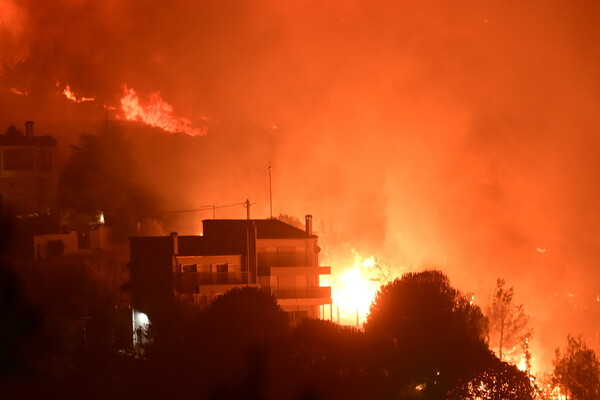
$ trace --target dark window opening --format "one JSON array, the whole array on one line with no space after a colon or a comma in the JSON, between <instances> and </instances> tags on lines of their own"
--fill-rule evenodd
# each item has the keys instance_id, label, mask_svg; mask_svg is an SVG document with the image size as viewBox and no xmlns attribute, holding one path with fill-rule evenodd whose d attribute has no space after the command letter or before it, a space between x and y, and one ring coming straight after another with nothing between
<instances>
[{"instance_id":1,"label":"dark window opening","mask_svg":"<svg viewBox=\"0 0 600 400\"><path fill-rule=\"evenodd\" d=\"M218 264L217 267L217 272L220 273L227 273L228 271L228 264Z\"/></svg>"},{"instance_id":2,"label":"dark window opening","mask_svg":"<svg viewBox=\"0 0 600 400\"><path fill-rule=\"evenodd\" d=\"M217 277L217 283L220 284L227 284L228 282L228 264L218 264L216 265Z\"/></svg>"},{"instance_id":3,"label":"dark window opening","mask_svg":"<svg viewBox=\"0 0 600 400\"><path fill-rule=\"evenodd\" d=\"M197 273L197 264L192 264L188 265L182 265L182 272L185 273Z\"/></svg>"}]
</instances>

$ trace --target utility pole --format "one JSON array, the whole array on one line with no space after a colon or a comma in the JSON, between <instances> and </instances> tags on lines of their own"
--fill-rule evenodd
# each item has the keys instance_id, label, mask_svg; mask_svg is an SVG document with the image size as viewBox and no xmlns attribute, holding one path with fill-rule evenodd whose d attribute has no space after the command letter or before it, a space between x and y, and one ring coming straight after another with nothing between
<instances>
[{"instance_id":1,"label":"utility pole","mask_svg":"<svg viewBox=\"0 0 600 400\"><path fill-rule=\"evenodd\" d=\"M247 213L247 220L250 220L250 205L251 205L249 200L248 198L244 204L245 209L246 207Z\"/></svg>"},{"instance_id":2,"label":"utility pole","mask_svg":"<svg viewBox=\"0 0 600 400\"><path fill-rule=\"evenodd\" d=\"M271 220L273 218L272 205L272 187L271 170L272 170L270 162L269 163L268 169L269 173L269 190L270 208L270 216Z\"/></svg>"}]
</instances>

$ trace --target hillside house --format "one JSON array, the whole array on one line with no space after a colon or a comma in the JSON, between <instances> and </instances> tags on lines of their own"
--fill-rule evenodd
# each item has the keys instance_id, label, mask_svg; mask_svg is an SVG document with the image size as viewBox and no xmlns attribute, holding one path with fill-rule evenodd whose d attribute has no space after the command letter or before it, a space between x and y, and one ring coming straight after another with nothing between
<instances>
[{"instance_id":1,"label":"hillside house","mask_svg":"<svg viewBox=\"0 0 600 400\"><path fill-rule=\"evenodd\" d=\"M276 298L280 306L290 315L290 319L294 324L305 318L331 318L331 288L321 286L320 277L331 273L331 268L319 265L318 257L320 249L317 244L318 237L312 233L312 216L306 216L306 229L302 230L276 219L203 220L203 234L199 236L181 236L174 233L169 236L151 237L134 237L130 239L130 265L131 280L125 287L131 292L134 332L168 311L171 302L180 300L205 307L216 297L235 287L252 286L269 290Z\"/></svg>"}]
</instances>

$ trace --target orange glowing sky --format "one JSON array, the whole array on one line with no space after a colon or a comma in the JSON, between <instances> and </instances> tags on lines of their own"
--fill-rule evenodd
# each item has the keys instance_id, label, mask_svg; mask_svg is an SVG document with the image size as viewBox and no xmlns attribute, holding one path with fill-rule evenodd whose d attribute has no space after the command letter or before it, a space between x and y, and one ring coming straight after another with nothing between
<instances>
[{"instance_id":1,"label":"orange glowing sky","mask_svg":"<svg viewBox=\"0 0 600 400\"><path fill-rule=\"evenodd\" d=\"M137 124L128 125L140 177L160 195L162 209L179 210L210 204L230 204L252 199L254 217L269 216L267 165L273 165L273 214L314 215L325 262L337 257L352 260L352 248L366 258L373 254L396 271L416 270L426 265L443 269L459 289L474 292L483 306L498 277L504 277L531 316L536 332L532 348L546 363L569 332L584 333L590 344L599 350L600 238L600 74L600 4L581 1L396 2L356 0L340 2L222 1L124 1L58 0L41 4L33 0L0 0L0 127L35 119L37 133L59 137L64 157L77 132L93 131L95 123L107 116L123 119L123 88L134 89L142 108L158 98L170 113L173 129L197 135L169 134ZM172 230L196 232L200 219L213 215L197 213L173 222ZM244 217L244 209L224 209L217 217ZM68 86L77 100L88 96L96 101L74 103L61 92Z\"/></svg>"}]
</instances>

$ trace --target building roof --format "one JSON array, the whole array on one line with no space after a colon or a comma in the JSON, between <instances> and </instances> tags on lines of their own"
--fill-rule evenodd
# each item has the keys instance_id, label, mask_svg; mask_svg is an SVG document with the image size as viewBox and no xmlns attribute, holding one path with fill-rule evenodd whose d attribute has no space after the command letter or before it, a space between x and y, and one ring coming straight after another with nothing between
<instances>
[{"instance_id":1,"label":"building roof","mask_svg":"<svg viewBox=\"0 0 600 400\"><path fill-rule=\"evenodd\" d=\"M14 135L0 135L0 146L36 146L47 147L56 146L57 140L50 136L34 136L29 139L25 136L21 134Z\"/></svg>"},{"instance_id":2,"label":"building roof","mask_svg":"<svg viewBox=\"0 0 600 400\"><path fill-rule=\"evenodd\" d=\"M256 226L257 236L258 239L300 239L317 238L317 236L312 234L308 235L306 231L295 227L277 219L216 219L212 220L203 220L203 233L205 237L215 236L219 237L223 235L236 235L245 232L249 224L253 224Z\"/></svg>"},{"instance_id":3,"label":"building roof","mask_svg":"<svg viewBox=\"0 0 600 400\"><path fill-rule=\"evenodd\" d=\"M221 219L217 220L203 220L204 229L203 236L191 236L185 235L177 236L178 249L177 254L181 256L226 255L234 255L245 254L248 250L247 235L255 225L257 239L315 239L317 235L309 235L303 230L290 225L276 219L250 219L230 220ZM152 258L160 254L173 254L174 246L174 238L170 236L161 236L157 237L130 237L132 259L145 254Z\"/></svg>"}]
</instances>

